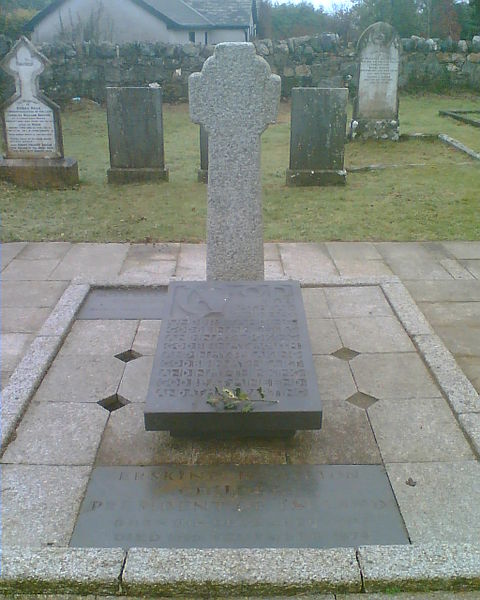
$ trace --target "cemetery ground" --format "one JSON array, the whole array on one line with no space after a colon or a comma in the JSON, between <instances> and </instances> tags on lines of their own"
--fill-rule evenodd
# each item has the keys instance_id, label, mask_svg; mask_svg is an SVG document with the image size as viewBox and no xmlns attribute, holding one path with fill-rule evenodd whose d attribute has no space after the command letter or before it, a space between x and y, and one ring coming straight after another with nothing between
<instances>
[{"instance_id":1,"label":"cemetery ground","mask_svg":"<svg viewBox=\"0 0 480 600\"><path fill-rule=\"evenodd\" d=\"M474 240L479 238L478 224L480 175L479 162L437 140L409 140L398 143L382 142L356 142L346 144L346 168L380 165L398 167L366 172L350 172L346 187L292 188L285 187L285 171L288 167L290 104L282 102L278 123L267 130L262 138L262 166L265 239L270 241L377 240ZM2 241L29 240L105 241L203 241L205 233L206 187L196 181L199 165L199 127L190 122L187 104L164 105L166 163L170 170L170 182L159 186L155 184L107 185L106 174L109 164L105 110L90 101L69 105L62 116L66 156L73 156L79 161L81 184L79 189L60 191L25 190L1 182ZM401 96L400 107L400 133L445 133L478 152L480 148L478 129L437 115L440 109L474 109L480 107L480 97L472 95L445 96L431 95Z\"/></svg>"}]
</instances>

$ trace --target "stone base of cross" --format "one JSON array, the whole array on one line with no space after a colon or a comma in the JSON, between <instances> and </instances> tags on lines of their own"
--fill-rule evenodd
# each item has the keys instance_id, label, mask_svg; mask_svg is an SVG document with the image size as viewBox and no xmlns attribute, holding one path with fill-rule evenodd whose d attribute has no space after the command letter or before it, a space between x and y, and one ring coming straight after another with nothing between
<instances>
[{"instance_id":1,"label":"stone base of cross","mask_svg":"<svg viewBox=\"0 0 480 600\"><path fill-rule=\"evenodd\" d=\"M262 280L264 276L263 233L260 170L260 136L270 123L275 123L280 97L281 81L279 76L273 75L267 62L256 54L253 43L223 43L217 45L213 56L206 61L201 72L192 74L189 79L189 94L190 114L193 121L203 126L208 134L208 197L207 220L207 279L228 281L243 280Z\"/></svg>"}]
</instances>

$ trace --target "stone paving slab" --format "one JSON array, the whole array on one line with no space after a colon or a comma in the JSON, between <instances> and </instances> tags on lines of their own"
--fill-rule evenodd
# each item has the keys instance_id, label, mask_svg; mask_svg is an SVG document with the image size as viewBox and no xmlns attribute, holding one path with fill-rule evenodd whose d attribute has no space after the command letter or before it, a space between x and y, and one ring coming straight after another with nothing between
<instances>
[{"instance_id":1,"label":"stone paving slab","mask_svg":"<svg viewBox=\"0 0 480 600\"><path fill-rule=\"evenodd\" d=\"M89 478L91 467L79 466L23 465L10 464L2 466L2 549L11 546L33 547L50 546L68 546L77 515Z\"/></svg>"},{"instance_id":2,"label":"stone paving slab","mask_svg":"<svg viewBox=\"0 0 480 600\"><path fill-rule=\"evenodd\" d=\"M119 386L118 393L130 402L141 403L145 403L147 395L153 363L153 356L143 356L128 362L125 366L124 372Z\"/></svg>"},{"instance_id":3,"label":"stone paving slab","mask_svg":"<svg viewBox=\"0 0 480 600\"><path fill-rule=\"evenodd\" d=\"M224 596L242 593L263 595L279 593L292 595L296 593L342 591L361 591L361 580L354 549L312 550L267 549L263 550L244 549L240 550L175 550L137 548L129 550L122 580L124 589L130 594L195 594L199 596Z\"/></svg>"},{"instance_id":4,"label":"stone paving slab","mask_svg":"<svg viewBox=\"0 0 480 600\"><path fill-rule=\"evenodd\" d=\"M480 538L480 503L473 501L480 496L480 463L473 461L386 464L386 468L402 515L413 544L436 542L437 543L476 543Z\"/></svg>"},{"instance_id":5,"label":"stone paving slab","mask_svg":"<svg viewBox=\"0 0 480 600\"><path fill-rule=\"evenodd\" d=\"M76 279L80 281L88 282L93 279L104 277L112 277L118 274L127 254L129 248L128 244L119 244L113 243L105 244L79 243L72 246L61 261L57 268L51 273L49 278L53 280L58 280L65 279L69 280Z\"/></svg>"},{"instance_id":6,"label":"stone paving slab","mask_svg":"<svg viewBox=\"0 0 480 600\"><path fill-rule=\"evenodd\" d=\"M51 312L50 308L18 308L14 307L6 308L1 308L1 324L2 338L5 333L36 333L41 327Z\"/></svg>"},{"instance_id":7,"label":"stone paving slab","mask_svg":"<svg viewBox=\"0 0 480 600\"><path fill-rule=\"evenodd\" d=\"M431 280L444 279L449 280L453 278L441 265L427 248L421 244L413 242L408 244L390 243L377 243L376 247L386 262L393 272L403 279L415 280L416 279L424 280L426 279Z\"/></svg>"},{"instance_id":8,"label":"stone paving slab","mask_svg":"<svg viewBox=\"0 0 480 600\"><path fill-rule=\"evenodd\" d=\"M11 242L6 244L4 243L0 244L0 250L1 270L3 271L14 258L27 246L27 242Z\"/></svg>"},{"instance_id":9,"label":"stone paving slab","mask_svg":"<svg viewBox=\"0 0 480 600\"><path fill-rule=\"evenodd\" d=\"M132 350L139 353L143 356L153 356L156 351L161 324L161 320L142 320L139 324L132 346Z\"/></svg>"},{"instance_id":10,"label":"stone paving slab","mask_svg":"<svg viewBox=\"0 0 480 600\"><path fill-rule=\"evenodd\" d=\"M99 357L113 357L130 349L138 327L138 321L132 320L77 320L73 325L69 334L62 347L60 356L77 355Z\"/></svg>"},{"instance_id":11,"label":"stone paving slab","mask_svg":"<svg viewBox=\"0 0 480 600\"><path fill-rule=\"evenodd\" d=\"M206 279L206 246L204 245L181 243L180 248L175 275L176 280L198 280L202 281Z\"/></svg>"},{"instance_id":12,"label":"stone paving slab","mask_svg":"<svg viewBox=\"0 0 480 600\"><path fill-rule=\"evenodd\" d=\"M19 259L24 260L31 260L35 261L42 260L62 259L72 246L72 243L68 242L28 242L18 256Z\"/></svg>"},{"instance_id":13,"label":"stone paving slab","mask_svg":"<svg viewBox=\"0 0 480 600\"><path fill-rule=\"evenodd\" d=\"M361 318L337 318L335 322L344 346L360 353L405 352L410 352L414 351L414 347L409 337L397 319L393 317L365 317Z\"/></svg>"},{"instance_id":14,"label":"stone paving slab","mask_svg":"<svg viewBox=\"0 0 480 600\"><path fill-rule=\"evenodd\" d=\"M2 281L42 281L49 278L49 276L57 266L59 263L59 259L29 260L25 260L17 258L8 265L2 272Z\"/></svg>"},{"instance_id":15,"label":"stone paving slab","mask_svg":"<svg viewBox=\"0 0 480 600\"><path fill-rule=\"evenodd\" d=\"M6 281L2 283L2 307L27 308L41 308L45 307L52 308L59 299L67 286L67 281L41 281L37 282L33 285L28 281Z\"/></svg>"},{"instance_id":16,"label":"stone paving slab","mask_svg":"<svg viewBox=\"0 0 480 600\"><path fill-rule=\"evenodd\" d=\"M295 243L284 244L280 242L279 247L280 253L285 273L289 278L295 278L301 282L308 281L314 281L318 278L322 278L327 275L338 275L338 272L326 249L323 244Z\"/></svg>"},{"instance_id":17,"label":"stone paving slab","mask_svg":"<svg viewBox=\"0 0 480 600\"><path fill-rule=\"evenodd\" d=\"M416 302L480 302L480 281L476 280L457 282L459 281L415 281L407 280L403 282Z\"/></svg>"},{"instance_id":18,"label":"stone paving slab","mask_svg":"<svg viewBox=\"0 0 480 600\"><path fill-rule=\"evenodd\" d=\"M325 290L328 305L331 313L334 318L371 317L392 316L392 311L384 295L378 286L366 286L362 287L349 287L327 288Z\"/></svg>"},{"instance_id":19,"label":"stone paving slab","mask_svg":"<svg viewBox=\"0 0 480 600\"><path fill-rule=\"evenodd\" d=\"M442 242L442 244L447 250L450 253L457 259L480 259L480 242L470 242L466 243L462 242L450 242Z\"/></svg>"}]
</instances>

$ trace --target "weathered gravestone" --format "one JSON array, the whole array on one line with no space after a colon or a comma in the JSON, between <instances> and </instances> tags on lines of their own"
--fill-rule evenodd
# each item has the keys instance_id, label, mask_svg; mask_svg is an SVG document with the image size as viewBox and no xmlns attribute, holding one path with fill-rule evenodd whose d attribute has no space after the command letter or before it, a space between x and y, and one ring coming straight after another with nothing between
<instances>
[{"instance_id":1,"label":"weathered gravestone","mask_svg":"<svg viewBox=\"0 0 480 600\"><path fill-rule=\"evenodd\" d=\"M198 171L198 182L204 183L208 183L208 135L205 129L201 124L200 129L200 168Z\"/></svg>"},{"instance_id":2,"label":"weathered gravestone","mask_svg":"<svg viewBox=\"0 0 480 600\"><path fill-rule=\"evenodd\" d=\"M205 126L209 144L207 260L207 282L177 282L170 284L162 327L152 370L145 411L146 430L169 430L172 435L212 436L216 437L290 435L297 429L318 429L321 425L321 406L299 284L295 282L264 282L262 221L260 191L260 135L275 118L279 102L280 80L271 74L268 64L255 54L254 45L245 43L217 44L214 56L206 60L201 74L190 76L190 109L193 120Z\"/></svg>"},{"instance_id":3,"label":"weathered gravestone","mask_svg":"<svg viewBox=\"0 0 480 600\"><path fill-rule=\"evenodd\" d=\"M167 180L169 175L164 163L163 121L162 114L162 90L158 87L107 87L107 117L111 168L108 171L108 183L126 183L142 181Z\"/></svg>"},{"instance_id":4,"label":"weathered gravestone","mask_svg":"<svg viewBox=\"0 0 480 600\"><path fill-rule=\"evenodd\" d=\"M279 103L281 82L277 75L272 75L268 63L256 54L252 43L224 43L216 45L214 55L205 62L201 73L193 73L189 79L189 92L190 114L193 121L204 126L208 136L208 197L207 220L207 279L218 280L256 280L264 278L263 228L260 180L260 136L270 123L275 121Z\"/></svg>"},{"instance_id":5,"label":"weathered gravestone","mask_svg":"<svg viewBox=\"0 0 480 600\"><path fill-rule=\"evenodd\" d=\"M358 90L354 105L353 116L350 129L351 138L360 137L364 139L370 138L398 140L399 132L398 107L399 109L398 81L401 41L394 29L387 23L380 22L372 25L365 30L358 41L357 51L359 59Z\"/></svg>"},{"instance_id":6,"label":"weathered gravestone","mask_svg":"<svg viewBox=\"0 0 480 600\"><path fill-rule=\"evenodd\" d=\"M348 92L347 88L293 88L292 93L291 119L290 156L290 165L285 177L287 185L305 186L345 184L346 174L344 167L344 149L346 130L346 111Z\"/></svg>"},{"instance_id":7,"label":"weathered gravestone","mask_svg":"<svg viewBox=\"0 0 480 600\"><path fill-rule=\"evenodd\" d=\"M0 159L0 178L31 187L68 187L78 184L78 163L73 159L64 157L63 142L59 107L40 92L38 81L39 77L49 62L26 37L21 37L2 61L1 66L7 73L15 78L16 93L0 107L6 153L5 157Z\"/></svg>"}]
</instances>

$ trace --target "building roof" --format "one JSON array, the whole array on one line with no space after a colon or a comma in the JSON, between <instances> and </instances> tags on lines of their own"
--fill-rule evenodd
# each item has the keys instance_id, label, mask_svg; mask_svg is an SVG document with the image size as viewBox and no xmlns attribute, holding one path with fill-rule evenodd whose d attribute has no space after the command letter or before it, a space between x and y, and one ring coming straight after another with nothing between
<instances>
[{"instance_id":1,"label":"building roof","mask_svg":"<svg viewBox=\"0 0 480 600\"><path fill-rule=\"evenodd\" d=\"M129 0L166 23L167 27L173 29L212 29L224 27L233 28L249 27L252 13L256 22L255 5L255 0ZM33 30L37 24L68 0L54 0L26 24L25 28L28 32Z\"/></svg>"}]
</instances>

